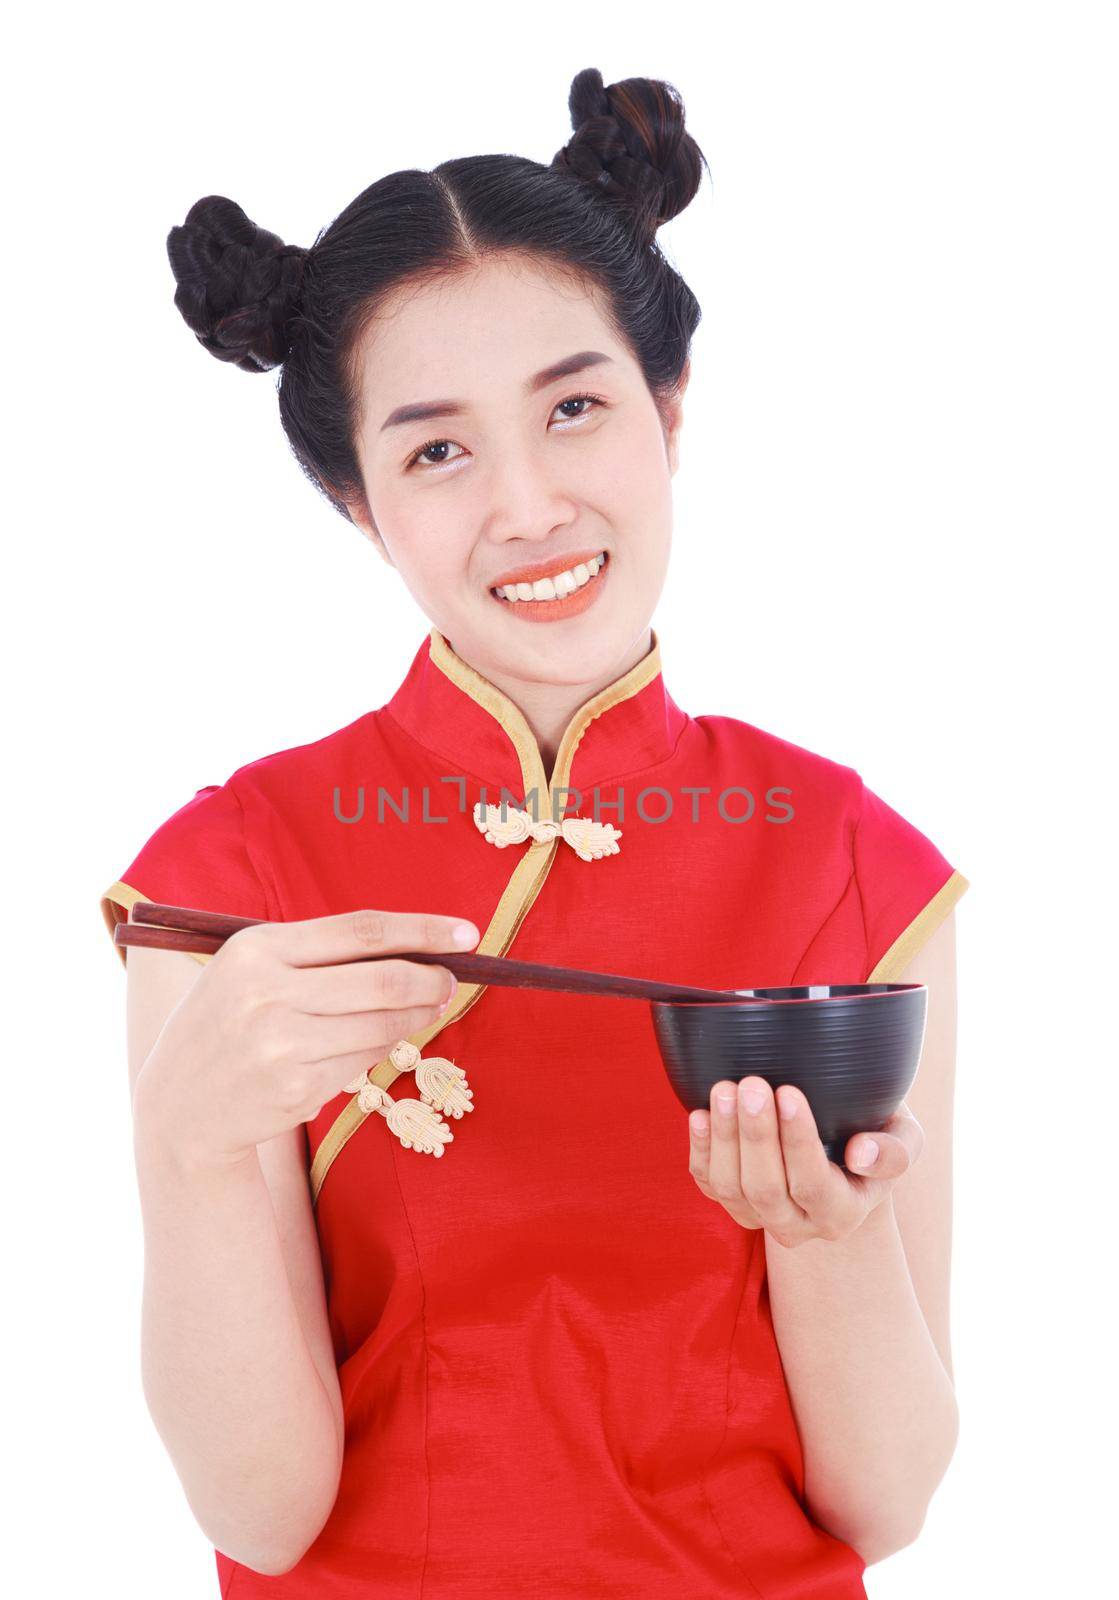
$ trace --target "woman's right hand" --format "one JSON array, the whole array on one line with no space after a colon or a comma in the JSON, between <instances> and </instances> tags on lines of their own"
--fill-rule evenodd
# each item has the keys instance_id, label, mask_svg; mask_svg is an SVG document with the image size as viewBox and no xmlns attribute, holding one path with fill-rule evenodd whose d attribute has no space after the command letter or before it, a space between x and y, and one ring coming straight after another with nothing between
<instances>
[{"instance_id":1,"label":"woman's right hand","mask_svg":"<svg viewBox=\"0 0 1119 1600\"><path fill-rule=\"evenodd\" d=\"M452 937L464 919L432 914L362 910L296 922L268 922L242 929L225 941L165 1023L137 1078L133 1103L135 1118L155 1123L183 1159L208 1165L234 1164L250 1154L255 1146L311 1119L352 1080L381 1060L397 1041L432 1024L446 1008L458 985L445 967L391 959L392 951L464 951L481 937L472 923L463 943Z\"/></svg>"}]
</instances>

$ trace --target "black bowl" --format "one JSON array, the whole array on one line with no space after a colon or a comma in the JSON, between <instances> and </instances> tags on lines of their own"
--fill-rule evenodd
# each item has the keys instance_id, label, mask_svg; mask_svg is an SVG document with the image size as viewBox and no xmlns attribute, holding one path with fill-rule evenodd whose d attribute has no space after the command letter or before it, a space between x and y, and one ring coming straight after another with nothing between
<instances>
[{"instance_id":1,"label":"black bowl","mask_svg":"<svg viewBox=\"0 0 1119 1600\"><path fill-rule=\"evenodd\" d=\"M674 1092L686 1110L709 1109L712 1088L717 1082L757 1075L776 1088L791 1083L805 1094L829 1159L842 1166L846 1143L853 1134L877 1130L896 1110L916 1077L925 1031L928 988L922 984L868 983L778 987L752 990L758 1001L698 1002L652 1001L651 1008L657 1043Z\"/></svg>"}]
</instances>

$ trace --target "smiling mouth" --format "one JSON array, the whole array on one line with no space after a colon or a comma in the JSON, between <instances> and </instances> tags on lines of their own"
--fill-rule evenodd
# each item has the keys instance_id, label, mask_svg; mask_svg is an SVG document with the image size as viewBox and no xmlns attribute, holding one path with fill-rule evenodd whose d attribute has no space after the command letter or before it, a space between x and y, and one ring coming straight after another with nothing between
<instances>
[{"instance_id":1,"label":"smiling mouth","mask_svg":"<svg viewBox=\"0 0 1119 1600\"><path fill-rule=\"evenodd\" d=\"M560 605L586 588L600 581L599 576L609 560L609 552L604 550L589 563L579 563L574 567L535 582L492 587L489 592L499 602L513 606L539 606L543 609L553 605Z\"/></svg>"}]
</instances>

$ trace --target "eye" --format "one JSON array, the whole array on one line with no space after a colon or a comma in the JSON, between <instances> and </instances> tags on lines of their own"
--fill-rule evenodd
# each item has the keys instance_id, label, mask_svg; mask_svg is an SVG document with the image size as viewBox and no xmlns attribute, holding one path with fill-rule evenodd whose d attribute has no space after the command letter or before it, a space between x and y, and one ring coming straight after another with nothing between
<instances>
[{"instance_id":1,"label":"eye","mask_svg":"<svg viewBox=\"0 0 1119 1600\"><path fill-rule=\"evenodd\" d=\"M429 441L411 454L407 460L406 467L410 469L418 463L422 457L445 446L453 444L453 442L445 439L436 439ZM446 458L442 460L424 463L425 466L439 466L445 464Z\"/></svg>"},{"instance_id":2,"label":"eye","mask_svg":"<svg viewBox=\"0 0 1119 1600\"><path fill-rule=\"evenodd\" d=\"M588 404L588 406L601 406L605 404L604 400L600 396L589 394L578 394L559 402L557 408L574 404ZM589 414L589 410L574 414L569 420L579 420L584 416Z\"/></svg>"},{"instance_id":3,"label":"eye","mask_svg":"<svg viewBox=\"0 0 1119 1600\"><path fill-rule=\"evenodd\" d=\"M440 467L457 458L444 456L436 461L422 461L423 456L450 446L456 449L462 449L447 439L432 439L421 446L406 459L406 471L418 466L428 470ZM553 410L574 405L587 406L586 410L568 414L566 419L569 424L579 424L592 408L604 406L606 402L601 396L585 393L570 396L559 402Z\"/></svg>"}]
</instances>

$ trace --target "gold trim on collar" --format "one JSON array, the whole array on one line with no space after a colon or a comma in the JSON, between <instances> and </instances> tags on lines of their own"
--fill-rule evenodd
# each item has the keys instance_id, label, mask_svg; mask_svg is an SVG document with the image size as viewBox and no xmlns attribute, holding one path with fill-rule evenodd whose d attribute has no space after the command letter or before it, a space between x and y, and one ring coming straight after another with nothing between
<instances>
[{"instance_id":1,"label":"gold trim on collar","mask_svg":"<svg viewBox=\"0 0 1119 1600\"><path fill-rule=\"evenodd\" d=\"M548 796L548 815L554 814L554 797L567 787L575 752L591 723L606 711L645 688L662 669L660 643L654 629L650 651L620 678L595 694L574 713L561 738L551 785L547 781L538 745L523 713L503 692L457 655L439 630L433 626L430 636L430 659L453 683L495 717L509 736L518 754L525 792ZM476 953L502 955L507 951L547 877L558 849L559 835L548 841L533 840L515 868L488 925L475 948ZM316 1203L327 1173L342 1148L371 1113L361 1111L356 1093L333 1121L317 1148L310 1168L311 1202ZM432 1025L407 1037L420 1049L447 1026L458 1019L486 992L484 984L460 984L451 1007ZM368 1081L386 1091L400 1074L387 1056L368 1073Z\"/></svg>"},{"instance_id":2,"label":"gold trim on collar","mask_svg":"<svg viewBox=\"0 0 1119 1600\"><path fill-rule=\"evenodd\" d=\"M655 629L651 629L652 644L645 656L616 681L602 689L575 712L566 727L559 746L551 786L547 780L537 742L522 712L505 693L476 671L456 653L437 627L431 628L430 659L453 683L497 720L511 739L519 759L527 795L534 787L541 799L549 797L548 815L553 815L552 798L559 789L566 788L575 751L591 722L614 705L638 693L662 671L660 643Z\"/></svg>"}]
</instances>

